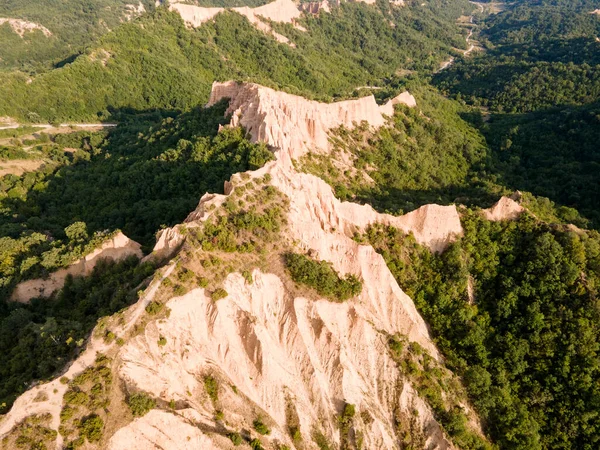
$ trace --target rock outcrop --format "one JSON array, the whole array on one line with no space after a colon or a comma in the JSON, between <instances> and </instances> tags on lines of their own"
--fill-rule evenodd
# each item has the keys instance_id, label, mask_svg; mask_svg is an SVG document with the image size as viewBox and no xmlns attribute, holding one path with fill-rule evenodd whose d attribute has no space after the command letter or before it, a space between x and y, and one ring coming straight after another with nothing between
<instances>
[{"instance_id":1,"label":"rock outcrop","mask_svg":"<svg viewBox=\"0 0 600 450\"><path fill-rule=\"evenodd\" d=\"M518 202L511 198L503 196L498 202L491 207L482 211L484 216L487 220L494 221L514 220L520 216L525 210Z\"/></svg>"},{"instance_id":2,"label":"rock outcrop","mask_svg":"<svg viewBox=\"0 0 600 450\"><path fill-rule=\"evenodd\" d=\"M133 4L126 4L125 6L125 10L124 14L126 21L130 21L146 12L145 6L143 5L141 1L139 1L137 5Z\"/></svg>"},{"instance_id":3,"label":"rock outcrop","mask_svg":"<svg viewBox=\"0 0 600 450\"><path fill-rule=\"evenodd\" d=\"M244 125L254 140L268 143L275 150L276 160L255 171L234 175L226 186L226 195L206 194L184 223L188 232L203 225L239 187L244 179L265 180L289 199L284 240L321 260L327 260L339 274L357 274L363 281L361 294L341 304L296 293L283 274L254 269L250 281L239 273L229 273L224 282L225 297L215 302L203 287L165 301L170 313L141 327L121 348L94 337L86 350L65 375L70 379L91 362L90 352L108 352L116 362L112 372L130 392L147 391L162 405L174 405L129 422L118 418L106 428L113 432L104 442L107 449L184 448L226 449L232 446L224 430L250 430L257 416L267 422L272 433L262 438L272 446L281 444L296 448L290 434L291 421L302 431L304 450L319 448L310 438L320 431L336 448L341 444L338 417L345 403L351 403L361 412L354 417L353 427L362 438L363 448L398 449L401 438L397 421L404 416L424 435L426 449L453 449L425 401L401 373L388 348L388 336L400 334L424 348L435 360L442 361L424 322L411 299L402 291L383 259L371 246L357 244L352 235L373 223L391 224L415 235L416 240L438 252L463 231L455 206L428 205L401 217L379 214L369 206L338 201L329 185L316 176L297 172L292 160L312 148L328 151L328 131L343 125L350 128L362 120L377 128L385 124L386 107L379 107L371 97L326 105L251 84L215 83L209 105L227 97L233 125ZM19 398L0 426L0 437L30 413L52 413L54 430L59 427L60 399L67 389L56 380L34 389L45 392L49 400L35 403L36 393L30 390ZM122 324L110 329L119 336L134 327L161 284L160 276L122 317ZM175 252L182 239L177 227L160 233L156 251ZM218 405L209 399L204 385L207 374L220 383ZM225 421L215 421L218 407L224 413ZM166 278L176 265L174 261L162 276ZM243 431L246 437L255 432Z\"/></svg>"},{"instance_id":4,"label":"rock outcrop","mask_svg":"<svg viewBox=\"0 0 600 450\"><path fill-rule=\"evenodd\" d=\"M320 1L313 1L301 3L300 6L301 11L306 12L304 13L316 15L320 13L320 12L324 12L329 13L332 6L339 6L339 0L332 0L331 2L328 0L324 0Z\"/></svg>"},{"instance_id":5,"label":"rock outcrop","mask_svg":"<svg viewBox=\"0 0 600 450\"><path fill-rule=\"evenodd\" d=\"M178 230L176 226L172 228L167 228L159 231L157 235L157 241L151 253L145 257L142 261L156 261L161 262L174 256L181 246L185 239L185 238Z\"/></svg>"},{"instance_id":6,"label":"rock outcrop","mask_svg":"<svg viewBox=\"0 0 600 450\"><path fill-rule=\"evenodd\" d=\"M264 19L276 22L295 24L296 20L301 16L301 12L292 0L276 0L273 2L256 8L244 7L225 8L217 7L202 7L181 3L171 3L169 7L170 9L178 12L186 23L193 27L198 27L215 17L218 14L226 10L234 11L244 16L255 26L260 30L275 37L280 42L285 43L289 43L289 39L286 37L273 31L270 25Z\"/></svg>"},{"instance_id":7,"label":"rock outcrop","mask_svg":"<svg viewBox=\"0 0 600 450\"><path fill-rule=\"evenodd\" d=\"M45 27L39 24L19 19L11 18L0 18L0 26L8 23L15 33L22 37L28 32L32 32L38 30L44 34L44 36L49 37L53 34Z\"/></svg>"},{"instance_id":8,"label":"rock outcrop","mask_svg":"<svg viewBox=\"0 0 600 450\"><path fill-rule=\"evenodd\" d=\"M183 415L175 414L159 410L154 410L117 431L108 444L108 450L146 450L151 449L184 450L194 449L209 450L215 450L225 447L219 447L213 444L213 440L202 433L198 427L191 424L189 420ZM224 437L222 444L226 442Z\"/></svg>"},{"instance_id":9,"label":"rock outcrop","mask_svg":"<svg viewBox=\"0 0 600 450\"><path fill-rule=\"evenodd\" d=\"M210 424L214 411L210 404L197 399L205 398L202 375L210 374L221 382L220 406L227 409L228 426L234 429L244 429L244 417L261 414L273 421L271 439L293 447L287 432L290 408L298 415L300 429L306 437L306 448L317 448L308 439L312 430L319 429L339 445L336 415L344 401L355 405L371 421L355 425L364 437L363 448L397 448L393 411L411 415L417 409L419 425L425 430L430 448L451 449L428 407L407 382L398 384L401 375L387 348L387 341L382 331L408 333L434 352L425 326L407 297L403 295L392 279L365 280L366 291L358 299L340 304L324 300L314 301L289 295L279 277L254 270L252 285L239 274L230 275L224 285L229 297L214 303L203 289L197 289L169 302L170 314L168 319L148 326L143 334L132 340L120 353L120 378L140 390L156 393L161 400L190 405L187 409L177 411L179 415L193 419L199 430ZM154 446L169 448L177 437L170 432L163 436L147 431L160 415L135 422L112 438L109 448L122 450L135 441L147 440ZM369 246L356 249L364 258L363 270L371 263L373 275L380 275L388 270ZM209 436L185 428L185 421L169 418L173 426L200 442ZM218 438L212 438L206 448L223 448ZM157 344L160 335L168 342L164 347Z\"/></svg>"},{"instance_id":10,"label":"rock outcrop","mask_svg":"<svg viewBox=\"0 0 600 450\"><path fill-rule=\"evenodd\" d=\"M113 342L107 342L103 337L92 334L86 348L61 376L56 378L49 382L35 386L18 397L8 414L0 417L0 445L2 442L2 438L9 434L11 430L28 416L48 414L52 416L51 429L59 430L60 420L60 414L63 407L63 397L69 386L63 381L72 379L92 365L99 353L107 354L117 345ZM125 311L122 322L114 327L113 331L118 334L124 335L133 328L145 310L146 306L153 300L163 279L169 276L174 269L174 265L170 265L146 290L140 300ZM56 442L55 449L62 449L63 438L59 432ZM40 401L40 397L47 400Z\"/></svg>"},{"instance_id":11,"label":"rock outcrop","mask_svg":"<svg viewBox=\"0 0 600 450\"><path fill-rule=\"evenodd\" d=\"M239 274L230 274L223 285L228 297L214 303L204 289L196 289L168 302L170 314L166 320L152 324L120 352L120 377L136 389L158 393L161 400L188 404L188 408L177 412L182 417L193 420L207 434L189 434L191 440L206 439L214 411L205 401L189 401L203 396L202 374L218 377L222 386L236 386L219 402L226 404L229 427L244 428L248 416L262 414L273 421L271 439L292 446L287 432L290 406L296 411L300 429L307 434L318 428L339 445L336 415L344 402L351 403L372 420L355 424L362 434L364 448L397 448L397 437L393 420L394 414L417 415L418 425L426 437L428 448L453 449L434 419L431 410L408 383L397 384L401 376L387 348L386 336L399 333L418 343L437 359L438 354L426 326L409 297L400 289L381 256L369 246L360 245L352 239L352 234L372 223L386 223L414 233L417 240L438 251L462 231L456 207L429 205L402 217L377 214L372 207L337 201L330 186L316 176L297 172L288 161L308 147L328 146L326 130L366 120L376 127L384 124L384 117L372 97L329 105L312 102L258 86L215 83L209 104L230 97L229 113L233 113L232 123L245 125L253 138L277 148L277 160L248 175L257 179L270 174L270 183L290 199L287 238L318 259L329 261L337 272L358 274L363 280L363 290L359 296L344 303L308 299L290 294L280 276L255 270L250 284ZM243 178L236 174L227 184L226 195L205 194L196 210L185 220L188 227L200 226L234 193ZM121 449L138 439L142 441L151 435L151 425L141 419L113 437L110 448ZM152 437L151 445L178 445L170 435ZM205 448L222 448L218 437ZM186 420L172 424L183 432ZM158 345L159 336L167 342L165 347ZM305 440L308 449L315 445Z\"/></svg>"},{"instance_id":12,"label":"rock outcrop","mask_svg":"<svg viewBox=\"0 0 600 450\"><path fill-rule=\"evenodd\" d=\"M122 233L118 232L96 249L68 267L57 271L50 274L49 278L45 279L35 279L22 282L16 286L11 296L11 300L24 303L35 297L47 297L63 287L65 280L68 275L77 276L89 275L93 270L96 264L102 259L120 260L130 256L136 256L139 258L143 257L140 244L130 239Z\"/></svg>"},{"instance_id":13,"label":"rock outcrop","mask_svg":"<svg viewBox=\"0 0 600 450\"><path fill-rule=\"evenodd\" d=\"M411 108L417 106L416 98L407 91L400 94L387 102L383 107L382 111L387 115L392 116L394 112L394 106L399 104L403 104Z\"/></svg>"},{"instance_id":14,"label":"rock outcrop","mask_svg":"<svg viewBox=\"0 0 600 450\"><path fill-rule=\"evenodd\" d=\"M368 122L372 127L377 128L385 124L385 115L389 116L393 115L393 105L399 103L416 105L415 99L408 93L403 93L383 106L378 106L373 95L355 100L350 100L327 104L309 100L302 97L278 91L251 83L239 83L230 81L224 83L214 82L208 105L212 105L225 98L231 99L227 113L232 115L231 125L236 126L241 125L247 130L254 142L264 142L274 148L280 149L285 163L286 157L299 158L308 150L317 149L329 149L329 130L342 126L350 129L364 121Z\"/></svg>"}]
</instances>

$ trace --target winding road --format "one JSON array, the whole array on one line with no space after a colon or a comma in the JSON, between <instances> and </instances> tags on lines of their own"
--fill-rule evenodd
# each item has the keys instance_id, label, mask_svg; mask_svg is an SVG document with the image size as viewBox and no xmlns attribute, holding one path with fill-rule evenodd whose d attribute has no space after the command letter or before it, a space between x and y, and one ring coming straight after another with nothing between
<instances>
[{"instance_id":1,"label":"winding road","mask_svg":"<svg viewBox=\"0 0 600 450\"><path fill-rule=\"evenodd\" d=\"M468 49L463 51L463 56L467 56L474 51L476 47L471 41L471 39L474 33L474 30L476 26L474 22L474 15L469 16L469 23L472 25L466 38L466 41L469 46ZM441 65L441 67L435 72L438 73L447 69L455 63L456 57L451 57ZM485 12L482 4L475 2L470 1L472 2L469 2L479 7L481 13Z\"/></svg>"}]
</instances>

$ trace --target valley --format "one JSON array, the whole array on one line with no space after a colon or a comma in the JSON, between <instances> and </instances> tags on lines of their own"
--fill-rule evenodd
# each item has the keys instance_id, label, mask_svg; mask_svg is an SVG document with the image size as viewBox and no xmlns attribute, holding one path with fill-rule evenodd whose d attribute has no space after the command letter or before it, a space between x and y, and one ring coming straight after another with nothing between
<instances>
[{"instance_id":1,"label":"valley","mask_svg":"<svg viewBox=\"0 0 600 450\"><path fill-rule=\"evenodd\" d=\"M49 2L45 17L27 0L0 7L0 16L16 20L0 24L0 38L10 45L0 51L0 355L0 449L217 449L292 450L426 449L530 450L594 448L600 436L600 316L599 151L598 33L597 0L519 0L507 3L448 0L307 3L234 0L127 4L117 0ZM69 21L79 31L68 36Z\"/></svg>"}]
</instances>

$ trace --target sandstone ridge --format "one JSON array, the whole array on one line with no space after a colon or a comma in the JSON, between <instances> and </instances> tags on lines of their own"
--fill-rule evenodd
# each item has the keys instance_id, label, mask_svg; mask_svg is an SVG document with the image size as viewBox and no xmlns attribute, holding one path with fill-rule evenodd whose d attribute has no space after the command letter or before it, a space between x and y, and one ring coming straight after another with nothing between
<instances>
[{"instance_id":1,"label":"sandstone ridge","mask_svg":"<svg viewBox=\"0 0 600 450\"><path fill-rule=\"evenodd\" d=\"M68 275L77 276L82 276L89 275L100 260L108 258L117 261L130 256L142 257L141 245L130 239L122 233L118 232L99 247L66 268L57 271L50 274L49 278L28 280L20 283L16 286L11 296L11 301L24 302L29 302L30 299L36 297L47 297L63 287L65 280Z\"/></svg>"},{"instance_id":2,"label":"sandstone ridge","mask_svg":"<svg viewBox=\"0 0 600 450\"><path fill-rule=\"evenodd\" d=\"M495 204L491 207L482 211L483 215L487 220L493 221L516 220L522 213L526 211L518 202L520 198L521 194L517 191L513 196L509 197L504 196Z\"/></svg>"},{"instance_id":3,"label":"sandstone ridge","mask_svg":"<svg viewBox=\"0 0 600 450\"><path fill-rule=\"evenodd\" d=\"M198 27L210 20L220 13L227 9L238 13L246 17L255 27L264 32L272 35L280 42L285 43L289 43L289 39L286 37L273 31L270 25L264 19L276 22L287 23L294 23L301 16L301 12L292 0L276 0L273 2L256 8L244 7L225 8L217 7L203 7L175 2L170 4L169 8L174 11L178 12L186 23L193 27ZM296 27L303 30L303 27Z\"/></svg>"},{"instance_id":4,"label":"sandstone ridge","mask_svg":"<svg viewBox=\"0 0 600 450\"><path fill-rule=\"evenodd\" d=\"M217 83L213 88L210 104L229 97L233 125L244 125L254 140L270 144L277 158L258 170L232 176L226 184L225 195L205 194L183 225L162 231L155 252L176 253L186 233L210 219L246 179L264 179L290 199L284 239L317 259L329 261L339 274L355 274L363 280L362 293L342 304L291 293L283 274L253 269L251 284L240 273L230 273L222 285L228 295L215 303L207 290L199 287L166 301L170 314L141 326L122 347L104 341L101 336L93 336L86 349L65 374L67 381L92 363L96 350L112 356L115 386L125 386L128 392L146 391L161 405L174 404L175 408L160 408L132 421L119 416L117 405L103 446L109 449L184 448L231 449L231 441L215 425L216 405L207 398L203 378L211 374L220 384L218 407L225 413L227 429L250 430L257 415L264 418L272 432L263 438L269 448L281 445L297 448L289 433L290 417L296 418L303 437L302 449L318 450L310 435L319 429L336 448L341 444L338 417L345 403L354 404L358 413L353 425L363 439L363 448L398 449L402 438L397 419L410 420L423 436L425 448L445 450L454 448L415 387L403 377L389 350L388 337L399 333L424 348L435 360L442 362L427 327L410 298L402 291L383 259L371 246L358 244L352 237L371 223L389 224L413 233L417 241L437 252L463 232L455 206L428 205L401 217L379 214L369 206L338 201L329 185L316 176L298 172L292 161L309 149L329 151L328 130L366 121L374 128L384 126L389 105L377 106L373 97L326 105L251 84ZM56 380L31 389L20 397L0 425L0 438L30 414L51 413L53 429L58 429L65 385ZM118 336L127 336L127 330L133 330L163 281L176 267L177 255L174 260L110 329ZM36 401L41 391L48 400ZM56 445L63 445L60 433Z\"/></svg>"},{"instance_id":5,"label":"sandstone ridge","mask_svg":"<svg viewBox=\"0 0 600 450\"><path fill-rule=\"evenodd\" d=\"M428 407L409 383L397 384L401 377L388 351L386 336L400 333L423 347L435 358L440 358L427 329L411 299L401 290L381 256L370 246L360 245L351 238L353 233L376 221L398 226L437 251L462 232L456 208L429 205L400 218L378 214L372 208L338 201L329 185L317 177L297 172L289 161L309 146L327 145L327 130L342 125L350 127L357 121L368 120L374 128L385 124L384 116L372 98L325 105L250 84L214 84L210 104L229 97L233 125L243 124L255 140L274 146L277 160L256 171L235 175L226 184L226 195L204 194L197 209L184 221L187 230L202 226L248 177L259 179L269 175L269 183L287 196L290 202L285 239L319 259L329 261L337 272L358 274L363 280L362 294L342 304L290 295L280 275L253 270L251 285L239 274L229 274L223 286L229 296L215 303L202 287L169 301L170 317L147 326L144 333L129 342L120 352L119 377L137 390L156 392L161 400L187 404L175 420L158 413L136 421L112 437L109 449L140 448L152 445L185 448L186 423L190 421L208 429L215 411L203 401L189 401L203 396L202 373L217 377L223 386L235 386L235 391L226 389L220 402L227 405L228 424L235 428L243 427L248 417L260 413L271 420L270 441L293 446L287 431L291 403L304 433L320 428L335 445L340 445L336 416L343 402L351 403L372 420L355 424L364 438L364 448L397 448L398 436L391 417L418 411L418 427L423 430L428 448L453 449ZM208 445L206 433L193 432L189 438L207 448L225 448L228 444L221 436L212 436ZM166 421L178 432L162 437L151 431L156 424ZM167 343L164 348L157 343L161 335ZM306 448L318 448L307 439Z\"/></svg>"},{"instance_id":6,"label":"sandstone ridge","mask_svg":"<svg viewBox=\"0 0 600 450\"><path fill-rule=\"evenodd\" d=\"M374 96L332 103L324 103L308 100L302 97L278 91L255 84L229 81L224 83L214 82L208 104L212 105L227 97L230 101L226 114L232 114L231 125L236 126L241 125L247 130L254 142L264 142L283 153L280 158L287 156L296 159L303 155L306 151L318 149L329 150L329 131L340 126L351 128L364 121L368 122L374 129L384 125L386 121L385 116L393 116L395 104L403 103L409 106L416 106L416 99L406 91L380 107L376 102Z\"/></svg>"}]
</instances>

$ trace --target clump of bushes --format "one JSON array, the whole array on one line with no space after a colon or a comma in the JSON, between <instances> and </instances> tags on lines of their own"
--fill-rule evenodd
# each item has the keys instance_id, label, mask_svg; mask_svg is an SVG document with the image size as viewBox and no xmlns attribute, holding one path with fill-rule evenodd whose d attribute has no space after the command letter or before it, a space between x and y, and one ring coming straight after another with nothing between
<instances>
[{"instance_id":1,"label":"clump of bushes","mask_svg":"<svg viewBox=\"0 0 600 450\"><path fill-rule=\"evenodd\" d=\"M103 431L104 423L102 419L98 415L95 415L82 419L78 427L81 437L85 437L89 442L97 442L101 440Z\"/></svg>"},{"instance_id":2,"label":"clump of bushes","mask_svg":"<svg viewBox=\"0 0 600 450\"><path fill-rule=\"evenodd\" d=\"M234 445L234 446L238 446L242 444L243 443L243 439L239 433L237 432L232 432L227 435Z\"/></svg>"},{"instance_id":3,"label":"clump of bushes","mask_svg":"<svg viewBox=\"0 0 600 450\"><path fill-rule=\"evenodd\" d=\"M205 378L204 376L204 383L205 389L210 398L213 402L217 402L218 400L218 389L219 387L218 382L214 377L210 376L206 376Z\"/></svg>"},{"instance_id":4,"label":"clump of bushes","mask_svg":"<svg viewBox=\"0 0 600 450\"><path fill-rule=\"evenodd\" d=\"M222 288L217 288L211 295L211 297L213 301L217 301L224 298L228 296L228 294L226 290Z\"/></svg>"},{"instance_id":5,"label":"clump of bushes","mask_svg":"<svg viewBox=\"0 0 600 450\"><path fill-rule=\"evenodd\" d=\"M340 439L341 443L340 448L343 449L351 448L349 444L350 436L350 431L353 425L353 419L356 413L355 406L352 404L345 403L342 413L339 418L340 430Z\"/></svg>"},{"instance_id":6,"label":"clump of bushes","mask_svg":"<svg viewBox=\"0 0 600 450\"><path fill-rule=\"evenodd\" d=\"M341 278L328 261L316 261L302 254L289 253L285 255L286 268L295 282L306 285L313 288L321 295L337 301L344 301L359 294L362 289L362 281L352 274L348 275L344 278Z\"/></svg>"},{"instance_id":7,"label":"clump of bushes","mask_svg":"<svg viewBox=\"0 0 600 450\"><path fill-rule=\"evenodd\" d=\"M156 407L156 401L144 393L138 393L130 396L127 402L130 409L132 413L135 417L141 417L148 413L148 412Z\"/></svg>"},{"instance_id":8,"label":"clump of bushes","mask_svg":"<svg viewBox=\"0 0 600 450\"><path fill-rule=\"evenodd\" d=\"M180 296L184 295L187 291L187 289L183 286L179 284L176 284L173 290L175 295Z\"/></svg>"},{"instance_id":9,"label":"clump of bushes","mask_svg":"<svg viewBox=\"0 0 600 450\"><path fill-rule=\"evenodd\" d=\"M267 435L271 433L271 431L267 426L262 420L260 417L253 421L253 426L256 431L260 434L265 435Z\"/></svg>"}]
</instances>

